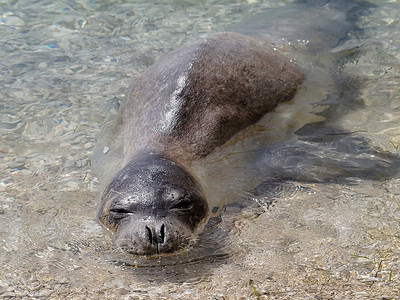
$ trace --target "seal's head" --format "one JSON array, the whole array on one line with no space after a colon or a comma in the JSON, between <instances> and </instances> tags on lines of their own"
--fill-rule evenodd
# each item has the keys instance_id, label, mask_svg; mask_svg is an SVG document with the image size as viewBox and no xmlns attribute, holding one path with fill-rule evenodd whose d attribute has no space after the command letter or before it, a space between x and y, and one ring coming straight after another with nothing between
<instances>
[{"instance_id":1,"label":"seal's head","mask_svg":"<svg viewBox=\"0 0 400 300\"><path fill-rule=\"evenodd\" d=\"M145 256L158 255L175 252L184 248L193 242L198 228L205 223L209 211L207 202L200 186L190 173L180 166L169 160L153 154L140 156L131 161L114 176L103 192L98 213L98 220L113 233L116 244L125 251L134 255Z\"/></svg>"}]
</instances>

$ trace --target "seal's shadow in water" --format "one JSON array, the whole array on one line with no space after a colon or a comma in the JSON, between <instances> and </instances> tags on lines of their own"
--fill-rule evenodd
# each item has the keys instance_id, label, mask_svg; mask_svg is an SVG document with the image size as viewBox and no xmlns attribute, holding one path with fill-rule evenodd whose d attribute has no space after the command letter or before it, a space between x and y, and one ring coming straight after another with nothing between
<instances>
[{"instance_id":1,"label":"seal's shadow in water","mask_svg":"<svg viewBox=\"0 0 400 300\"><path fill-rule=\"evenodd\" d=\"M327 105L327 109L317 114L324 117L324 121L307 124L295 132L285 141L265 146L261 151L262 153L254 164L264 176L298 180L310 182L339 182L351 184L353 178L363 178L375 180L387 179L397 174L400 166L400 159L397 155L372 146L370 140L363 136L363 132L351 132L340 126L340 118L344 116L351 111L361 109L363 104L359 97L359 85L353 85L351 89L347 89L344 97L332 97L322 101L318 105Z\"/></svg>"}]
</instances>

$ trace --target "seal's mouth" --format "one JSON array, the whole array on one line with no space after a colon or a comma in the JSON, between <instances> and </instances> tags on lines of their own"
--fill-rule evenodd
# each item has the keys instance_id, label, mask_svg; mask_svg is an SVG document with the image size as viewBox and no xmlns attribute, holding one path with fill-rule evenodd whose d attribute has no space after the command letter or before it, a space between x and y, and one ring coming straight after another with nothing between
<instances>
[{"instance_id":1,"label":"seal's mouth","mask_svg":"<svg viewBox=\"0 0 400 300\"><path fill-rule=\"evenodd\" d=\"M146 248L146 251L139 251L138 247L132 247L131 240L120 240L117 244L122 251L126 253L130 254L138 258L153 259L158 259L162 257L169 257L174 256L187 251L193 247L197 241L197 238L193 237L189 238L185 237L185 242L180 243L179 245L175 245L172 247L170 247L166 252L164 246L157 244L153 246L155 247L149 248L144 245L140 245L139 249L140 248Z\"/></svg>"}]
</instances>

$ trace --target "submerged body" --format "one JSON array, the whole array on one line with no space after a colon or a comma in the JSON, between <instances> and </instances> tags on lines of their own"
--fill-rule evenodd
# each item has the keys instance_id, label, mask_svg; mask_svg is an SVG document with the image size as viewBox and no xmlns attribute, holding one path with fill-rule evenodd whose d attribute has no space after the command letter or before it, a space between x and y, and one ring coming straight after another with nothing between
<instances>
[{"instance_id":1,"label":"submerged body","mask_svg":"<svg viewBox=\"0 0 400 300\"><path fill-rule=\"evenodd\" d=\"M207 220L209 213L208 203L201 186L191 170L192 162L205 157L231 138L234 134L257 121L265 114L271 111L280 103L292 100L305 77L294 64L267 45L239 34L226 32L212 35L190 45L181 48L163 57L146 71L137 81L127 100L123 117L123 162L121 168L108 184L103 192L98 213L98 221L113 232L116 244L124 250L135 255L152 255L175 252L191 244L198 230Z\"/></svg>"}]
</instances>

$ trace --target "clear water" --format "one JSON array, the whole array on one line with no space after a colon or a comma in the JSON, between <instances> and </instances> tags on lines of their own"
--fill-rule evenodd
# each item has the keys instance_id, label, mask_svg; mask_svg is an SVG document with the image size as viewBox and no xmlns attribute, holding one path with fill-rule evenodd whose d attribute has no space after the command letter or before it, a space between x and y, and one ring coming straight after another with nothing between
<instances>
[{"instance_id":1,"label":"clear water","mask_svg":"<svg viewBox=\"0 0 400 300\"><path fill-rule=\"evenodd\" d=\"M270 129L267 134L263 129L256 148L257 156L237 153L242 140L248 141L245 132L237 138L238 142L226 151L211 158L205 163L217 167L207 175L215 182L221 182L221 189L231 191L224 197L237 198L219 217L213 219L194 248L180 256L151 260L138 260L119 252L95 222L96 200L100 185L91 172L92 151L106 115L106 102L113 98L122 99L132 81L160 55L208 33L222 30L251 14L266 12L272 7L285 6L289 1L166 1L152 3L113 1L0 1L0 98L1 104L0 127L1 136L0 153L0 297L159 299L202 299L277 298L300 299L319 296L341 299L395 297L400 295L400 178L396 171L400 140L400 94L399 81L400 59L400 3L396 1L373 1L377 5L357 18L357 26L363 30L353 30L348 41L341 47L346 51L358 46L354 59L345 61L341 67L342 90L324 90L323 77L307 86L301 99L313 95L338 94L343 90L350 91L353 97L344 110L330 97L332 110L316 115L321 108L300 100L282 107L259 124ZM327 115L324 126L333 140L314 142L312 134ZM343 132L353 132L348 138L336 135L338 128ZM293 140L293 131L303 129L300 139ZM288 180L272 178L276 174L293 178ZM316 69L321 65L311 60L309 67ZM250 180L253 170L257 181ZM266 180L260 183L260 173Z\"/></svg>"}]
</instances>

